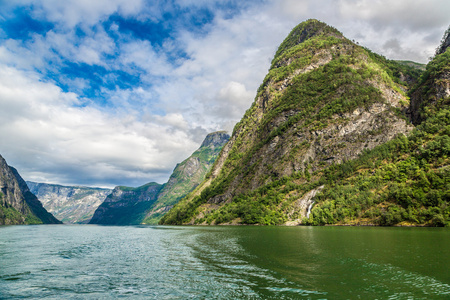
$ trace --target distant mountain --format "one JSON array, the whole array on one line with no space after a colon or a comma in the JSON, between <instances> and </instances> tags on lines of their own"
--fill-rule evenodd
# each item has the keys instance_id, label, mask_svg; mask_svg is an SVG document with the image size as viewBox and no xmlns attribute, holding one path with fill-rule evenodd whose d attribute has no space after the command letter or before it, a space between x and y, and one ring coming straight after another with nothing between
<instances>
[{"instance_id":1,"label":"distant mountain","mask_svg":"<svg viewBox=\"0 0 450 300\"><path fill-rule=\"evenodd\" d=\"M95 188L78 186L65 186L53 184L39 183L27 181L27 183L32 193L34 193L42 203L45 208L64 223L73 224L77 223L80 224L89 222L95 211L98 207L112 191L112 189Z\"/></svg>"},{"instance_id":2,"label":"distant mountain","mask_svg":"<svg viewBox=\"0 0 450 300\"><path fill-rule=\"evenodd\" d=\"M450 131L449 103L450 89L449 30L445 35L436 55L423 72L419 65L388 60L348 40L336 29L316 20L309 20L296 26L279 47L272 62L270 70L258 90L254 102L234 129L230 140L223 149L209 175L195 190L177 203L161 220L161 224L315 224L412 225L450 225L450 185L449 181Z\"/></svg>"},{"instance_id":3,"label":"distant mountain","mask_svg":"<svg viewBox=\"0 0 450 300\"><path fill-rule=\"evenodd\" d=\"M42 206L41 202L37 198L29 189L27 185L17 171L17 170L7 165L6 161L0 155L0 225L17 224L61 224L61 221L58 220Z\"/></svg>"},{"instance_id":4,"label":"distant mountain","mask_svg":"<svg viewBox=\"0 0 450 300\"><path fill-rule=\"evenodd\" d=\"M89 224L118 225L140 224L144 218L147 212L152 206L156 200L159 193L163 186L154 182L135 188L120 186L116 187L112 192L96 210Z\"/></svg>"},{"instance_id":5,"label":"distant mountain","mask_svg":"<svg viewBox=\"0 0 450 300\"><path fill-rule=\"evenodd\" d=\"M176 166L169 180L166 184L162 185L155 183L150 183L137 188L133 188L120 186L115 188L112 193L106 199L103 204L99 206L89 224L107 224L114 225L141 224L157 224L161 217L175 204L188 193L195 189L198 184L204 179L214 163L223 146L229 140L229 135L224 132L216 132L208 135L198 150L193 153L189 158Z\"/></svg>"}]
</instances>

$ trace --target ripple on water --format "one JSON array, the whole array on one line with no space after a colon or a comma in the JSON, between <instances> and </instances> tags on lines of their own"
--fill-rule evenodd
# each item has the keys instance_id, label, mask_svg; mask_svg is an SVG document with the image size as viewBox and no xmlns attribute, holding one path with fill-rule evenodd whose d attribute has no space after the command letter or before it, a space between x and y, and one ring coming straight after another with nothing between
<instances>
[{"instance_id":1,"label":"ripple on water","mask_svg":"<svg viewBox=\"0 0 450 300\"><path fill-rule=\"evenodd\" d=\"M91 299L113 298L186 299L351 299L359 297L387 299L437 299L449 297L450 288L447 282L379 260L372 263L367 260L373 255L359 255L359 251L339 252L343 243L364 239L368 230L356 240L354 230L349 231L350 240L339 239L335 249L328 245L334 238L337 230L309 228L238 228L216 227L207 228L189 227L162 227L38 226L32 227L16 227L0 232L1 257L0 280L0 298ZM427 258L427 252L420 252L421 259L432 261L437 259L446 260L445 256L437 258L435 253ZM383 244L383 249L390 249L398 245L398 239L393 239L396 243L389 245ZM272 247L267 247L267 241L278 240ZM381 253L375 246L370 253ZM408 255L417 256L413 247ZM346 234L346 229L338 229L340 234ZM353 251L354 243L345 246ZM446 241L441 236L437 241ZM448 244L439 244L444 248Z\"/></svg>"}]
</instances>

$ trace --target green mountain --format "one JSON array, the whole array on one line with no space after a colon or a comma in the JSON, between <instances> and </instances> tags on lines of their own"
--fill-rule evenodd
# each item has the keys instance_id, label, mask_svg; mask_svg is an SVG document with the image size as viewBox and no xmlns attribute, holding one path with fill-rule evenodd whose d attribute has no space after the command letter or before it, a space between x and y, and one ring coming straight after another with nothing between
<instances>
[{"instance_id":1,"label":"green mountain","mask_svg":"<svg viewBox=\"0 0 450 300\"><path fill-rule=\"evenodd\" d=\"M8 166L4 158L0 156L0 225L27 224L58 224L62 223L58 220L43 207L41 203L33 193L32 194L27 185L17 171L17 170L12 167Z\"/></svg>"},{"instance_id":2,"label":"green mountain","mask_svg":"<svg viewBox=\"0 0 450 300\"><path fill-rule=\"evenodd\" d=\"M112 191L112 189L95 188L79 186L64 186L55 184L39 183L27 181L26 182L32 193L36 195L46 209L63 222L70 224L84 224L89 222L95 211L98 207Z\"/></svg>"},{"instance_id":3,"label":"green mountain","mask_svg":"<svg viewBox=\"0 0 450 300\"><path fill-rule=\"evenodd\" d=\"M258 91L254 103L235 127L229 143L225 146L211 172L196 190L183 199L163 217L160 224L363 224L386 225L406 224L442 225L449 222L448 203L449 180L448 175L448 118L446 112L448 108L448 50L438 54L423 73L416 65L391 61L351 42L336 29L316 20L309 20L298 25L283 42L276 53L268 73Z\"/></svg>"},{"instance_id":4,"label":"green mountain","mask_svg":"<svg viewBox=\"0 0 450 300\"><path fill-rule=\"evenodd\" d=\"M136 188L121 186L116 187L112 192L96 210L89 224L118 225L140 224L145 216L146 212L150 209L156 200L159 193L163 186L157 183L152 182Z\"/></svg>"},{"instance_id":5,"label":"green mountain","mask_svg":"<svg viewBox=\"0 0 450 300\"><path fill-rule=\"evenodd\" d=\"M312 212L307 224L348 224L450 226L450 71L450 27L446 33L433 59L428 64L417 85L410 91L411 99L411 121L418 126L407 137L400 136L370 151L365 152L356 160L329 169L320 179L326 186L316 199L317 203Z\"/></svg>"},{"instance_id":6,"label":"green mountain","mask_svg":"<svg viewBox=\"0 0 450 300\"><path fill-rule=\"evenodd\" d=\"M224 132L216 132L208 135L203 142L199 149L192 154L189 158L176 166L167 183L163 185L155 183L150 183L138 188L120 187L116 187L113 191L97 209L89 224L112 224L117 225L140 224L157 224L162 216L175 204L195 188L202 181L211 168L224 144L228 141L229 135Z\"/></svg>"},{"instance_id":7,"label":"green mountain","mask_svg":"<svg viewBox=\"0 0 450 300\"><path fill-rule=\"evenodd\" d=\"M226 144L229 139L229 135L225 132L219 131L207 135L200 148L193 153L189 158L176 166L168 181L164 186L151 210L147 214L143 223L148 224L157 224L163 215L175 205L180 199L184 197L198 186L202 182L214 163L222 148Z\"/></svg>"}]
</instances>

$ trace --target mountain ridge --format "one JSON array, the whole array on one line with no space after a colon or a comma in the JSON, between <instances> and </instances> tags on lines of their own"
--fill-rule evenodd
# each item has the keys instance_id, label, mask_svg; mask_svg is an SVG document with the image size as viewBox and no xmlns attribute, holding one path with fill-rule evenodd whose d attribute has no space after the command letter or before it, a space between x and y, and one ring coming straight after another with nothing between
<instances>
[{"instance_id":1,"label":"mountain ridge","mask_svg":"<svg viewBox=\"0 0 450 300\"><path fill-rule=\"evenodd\" d=\"M229 135L223 131L218 131L207 135L199 148L188 158L181 163L177 164L167 183L161 185L154 183L149 183L141 187L133 188L120 186L115 188L113 191L97 209L89 224L113 224L117 225L136 224L157 224L161 217L182 198L199 184L210 169L222 147L228 141ZM151 190L146 188L151 186Z\"/></svg>"},{"instance_id":2,"label":"mountain ridge","mask_svg":"<svg viewBox=\"0 0 450 300\"><path fill-rule=\"evenodd\" d=\"M7 164L5 159L0 155L0 207L0 225L25 224L61 224L62 222L57 219L43 207L41 202L37 198L29 189L26 183L15 168L12 167Z\"/></svg>"},{"instance_id":3,"label":"mountain ridge","mask_svg":"<svg viewBox=\"0 0 450 300\"><path fill-rule=\"evenodd\" d=\"M296 225L303 222L315 198L321 196L324 183L328 183L323 175L337 165L344 165L365 153L400 136L410 135L414 127L408 120L407 113L410 108L408 93L412 90L412 85L419 80L420 71L414 67L388 60L348 40L334 28L316 20L308 20L295 27L276 52L270 70L259 89L251 107L234 129L231 137L206 180L192 193L182 200L161 219L161 224L285 224Z\"/></svg>"},{"instance_id":4,"label":"mountain ridge","mask_svg":"<svg viewBox=\"0 0 450 300\"><path fill-rule=\"evenodd\" d=\"M34 193L42 203L45 208L63 222L70 224L83 224L89 222L97 208L112 191L112 189L98 188L79 186L67 186L56 184L39 183L28 181L26 182L32 193Z\"/></svg>"}]
</instances>

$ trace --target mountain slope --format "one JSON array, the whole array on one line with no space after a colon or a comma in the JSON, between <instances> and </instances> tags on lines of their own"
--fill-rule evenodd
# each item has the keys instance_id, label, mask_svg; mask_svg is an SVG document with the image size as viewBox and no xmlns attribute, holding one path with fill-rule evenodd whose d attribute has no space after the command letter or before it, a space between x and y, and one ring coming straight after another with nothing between
<instances>
[{"instance_id":1,"label":"mountain slope","mask_svg":"<svg viewBox=\"0 0 450 300\"><path fill-rule=\"evenodd\" d=\"M118 225L123 225L140 224L145 216L146 213L155 202L160 191L163 186L157 183L152 182L136 188L120 186L116 187L112 192L96 210L89 224Z\"/></svg>"},{"instance_id":2,"label":"mountain slope","mask_svg":"<svg viewBox=\"0 0 450 300\"><path fill-rule=\"evenodd\" d=\"M317 204L312 211L310 219L305 222L309 224L356 224L450 226L450 61L450 27L446 33L433 59L428 65L417 86L411 93L411 116L414 123L419 124L408 137L401 136L364 154L356 160L329 170L321 180L328 183L316 200Z\"/></svg>"},{"instance_id":3,"label":"mountain slope","mask_svg":"<svg viewBox=\"0 0 450 300\"><path fill-rule=\"evenodd\" d=\"M198 150L193 153L189 158L176 166L169 180L166 184L162 185L155 183L150 183L138 188L116 187L113 191L98 208L89 224L113 224L117 225L138 224L157 224L161 217L175 204L182 198L196 187L205 177L218 155L223 146L229 140L229 135L224 132L214 132L207 136Z\"/></svg>"},{"instance_id":4,"label":"mountain slope","mask_svg":"<svg viewBox=\"0 0 450 300\"><path fill-rule=\"evenodd\" d=\"M159 195L157 200L151 210L147 215L143 223L148 224L157 224L161 217L182 198L198 186L203 181L223 147L229 139L229 135L225 132L220 131L208 134L198 150L197 150L187 159L176 166L168 181L164 186Z\"/></svg>"},{"instance_id":5,"label":"mountain slope","mask_svg":"<svg viewBox=\"0 0 450 300\"><path fill-rule=\"evenodd\" d=\"M316 20L309 20L298 25L279 47L267 76L258 90L254 103L235 128L229 143L225 146L210 175L196 190L178 203L162 220L162 224L205 223L219 223L274 224L289 223L298 224L306 215L313 198L322 188L312 181L324 170L331 166L354 159L361 153L391 140L397 135L410 133L413 128L404 115L409 103L406 92L410 84L404 79L406 74L416 81L419 73L414 67L388 60L349 41L339 31Z\"/></svg>"},{"instance_id":6,"label":"mountain slope","mask_svg":"<svg viewBox=\"0 0 450 300\"><path fill-rule=\"evenodd\" d=\"M0 156L0 210L0 225L9 224L58 224L62 223L51 214L45 210L41 203L34 194L32 194L25 182L19 174L17 170L7 165L6 161Z\"/></svg>"},{"instance_id":7,"label":"mountain slope","mask_svg":"<svg viewBox=\"0 0 450 300\"><path fill-rule=\"evenodd\" d=\"M80 223L88 223L97 208L113 190L109 189L95 188L75 186L64 186L53 184L30 182L26 182L29 187L31 192L36 195L46 209L63 222L71 224Z\"/></svg>"},{"instance_id":8,"label":"mountain slope","mask_svg":"<svg viewBox=\"0 0 450 300\"><path fill-rule=\"evenodd\" d=\"M442 41L436 52L436 54L432 61L427 65L426 70L421 78L421 82L411 93L411 104L410 109L411 119L414 124L419 124L427 118L434 115L440 109L447 107L450 103L448 97L450 94L450 66L449 62L450 56L448 49L450 46L450 27L446 32Z\"/></svg>"}]
</instances>

